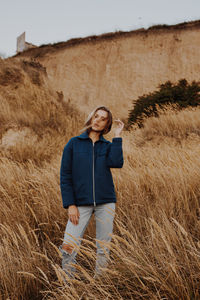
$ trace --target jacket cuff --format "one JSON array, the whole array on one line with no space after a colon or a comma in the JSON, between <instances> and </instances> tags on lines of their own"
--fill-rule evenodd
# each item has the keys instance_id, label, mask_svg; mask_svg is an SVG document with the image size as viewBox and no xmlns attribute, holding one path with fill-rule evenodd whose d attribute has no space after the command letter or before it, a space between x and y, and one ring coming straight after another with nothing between
<instances>
[{"instance_id":1,"label":"jacket cuff","mask_svg":"<svg viewBox=\"0 0 200 300\"><path fill-rule=\"evenodd\" d=\"M114 137L112 140L113 143L122 143L122 137Z\"/></svg>"},{"instance_id":2,"label":"jacket cuff","mask_svg":"<svg viewBox=\"0 0 200 300\"><path fill-rule=\"evenodd\" d=\"M66 204L63 204L63 208L65 209L69 209L67 208L71 205L76 205L74 202L70 202Z\"/></svg>"}]
</instances>

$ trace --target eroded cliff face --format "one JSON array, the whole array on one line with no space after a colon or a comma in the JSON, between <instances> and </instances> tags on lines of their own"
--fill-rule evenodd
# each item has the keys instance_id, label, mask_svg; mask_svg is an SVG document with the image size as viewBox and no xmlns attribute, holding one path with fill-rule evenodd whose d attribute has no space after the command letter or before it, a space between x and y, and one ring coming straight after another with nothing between
<instances>
[{"instance_id":1,"label":"eroded cliff face","mask_svg":"<svg viewBox=\"0 0 200 300\"><path fill-rule=\"evenodd\" d=\"M129 110L132 106L132 100L145 93L153 91L162 83L168 80L175 82L185 77L189 82L193 80L200 80L200 25L198 21L181 28L174 26L149 30L143 30L117 35L113 34L112 38L93 41L82 42L76 45L64 48L57 51L47 53L38 59L47 69L48 76L51 82L52 87L59 91L63 91L66 100L69 99L87 113L97 105L104 104L110 107L116 117L126 118Z\"/></svg>"}]
</instances>

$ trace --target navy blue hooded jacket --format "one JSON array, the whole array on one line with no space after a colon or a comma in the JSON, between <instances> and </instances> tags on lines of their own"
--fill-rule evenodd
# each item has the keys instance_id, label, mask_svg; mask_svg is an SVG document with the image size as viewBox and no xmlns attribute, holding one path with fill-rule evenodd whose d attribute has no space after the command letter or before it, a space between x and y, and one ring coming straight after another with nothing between
<instances>
[{"instance_id":1,"label":"navy blue hooded jacket","mask_svg":"<svg viewBox=\"0 0 200 300\"><path fill-rule=\"evenodd\" d=\"M118 137L112 139L112 143L105 139L101 134L99 140L94 143L94 145L88 134L86 130L81 135L71 138L64 148L61 164L60 175L60 181L63 204L63 208L68 208L69 205L95 205L112 202L116 202L116 196L111 172L109 168L121 168L123 165L122 138Z\"/></svg>"}]
</instances>

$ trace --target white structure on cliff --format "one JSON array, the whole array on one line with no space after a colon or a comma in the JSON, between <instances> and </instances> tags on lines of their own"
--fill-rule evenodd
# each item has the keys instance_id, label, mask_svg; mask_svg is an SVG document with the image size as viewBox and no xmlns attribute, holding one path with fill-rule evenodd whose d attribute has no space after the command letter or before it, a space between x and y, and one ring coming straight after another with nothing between
<instances>
[{"instance_id":1,"label":"white structure on cliff","mask_svg":"<svg viewBox=\"0 0 200 300\"><path fill-rule=\"evenodd\" d=\"M36 48L37 46L34 45L25 41L25 32L24 32L19 36L17 38L17 53L22 52L28 49L32 48Z\"/></svg>"}]
</instances>

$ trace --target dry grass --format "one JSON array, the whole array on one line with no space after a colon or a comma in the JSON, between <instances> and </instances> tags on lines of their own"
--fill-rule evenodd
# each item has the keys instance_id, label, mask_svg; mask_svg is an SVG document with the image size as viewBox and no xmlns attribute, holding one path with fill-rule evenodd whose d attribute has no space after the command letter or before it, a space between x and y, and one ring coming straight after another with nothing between
<instances>
[{"instance_id":1,"label":"dry grass","mask_svg":"<svg viewBox=\"0 0 200 300\"><path fill-rule=\"evenodd\" d=\"M118 199L117 212L111 250L110 264L103 277L95 281L92 276L95 259L95 245L93 239L85 240L78 258L78 274L76 279L69 281L67 285L63 282L63 273L60 267L60 256L57 248L61 242L67 219L67 213L62 207L59 185L59 173L61 153L65 143L73 135L78 133L77 128L81 128L82 116L53 91L49 87L43 73L41 86L31 83L30 75L22 71L24 84L17 87L12 83L8 90L4 85L0 91L2 109L0 113L2 140L9 129L21 132L27 127L29 136L21 138L19 143L0 145L1 156L0 163L0 195L1 199L0 222L0 294L2 299L149 299L200 299L199 281L200 275L200 211L199 207L200 195L200 149L199 145L200 139L200 110L196 109L174 112L171 108L159 118L152 118L146 121L144 128L123 133L124 154L125 162L123 170L113 170ZM94 238L93 221L85 233Z\"/></svg>"}]
</instances>

